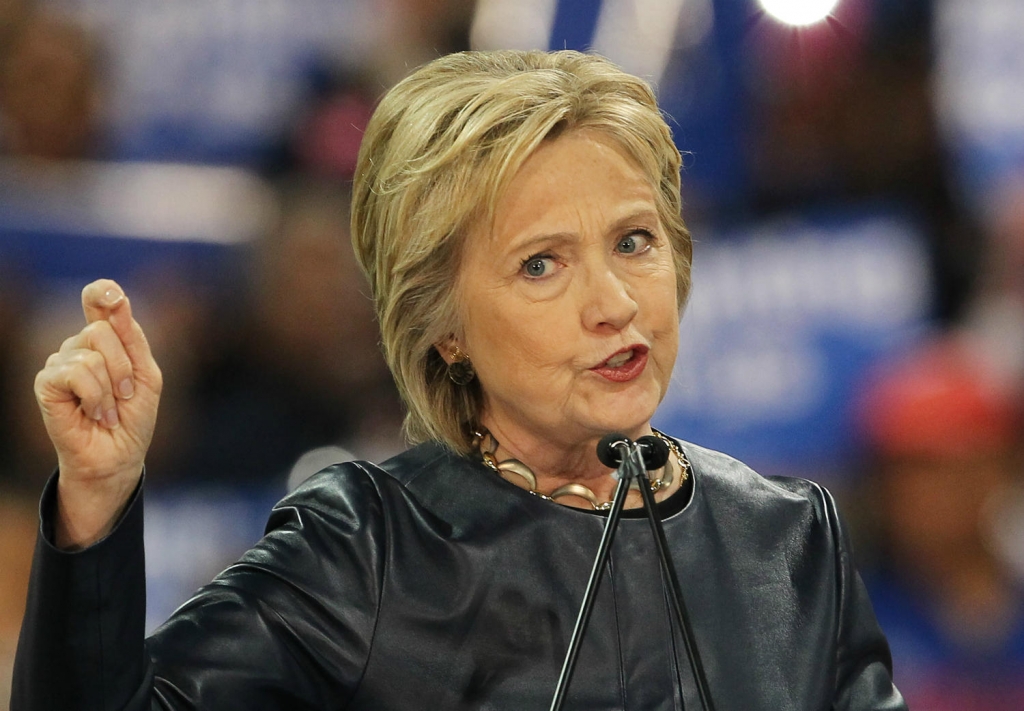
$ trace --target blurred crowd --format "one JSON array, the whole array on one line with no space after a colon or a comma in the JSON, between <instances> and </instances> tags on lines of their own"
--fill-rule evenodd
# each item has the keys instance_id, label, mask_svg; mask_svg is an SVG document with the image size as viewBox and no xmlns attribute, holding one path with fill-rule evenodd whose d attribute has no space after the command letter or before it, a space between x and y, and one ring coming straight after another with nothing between
<instances>
[{"instance_id":1,"label":"blurred crowd","mask_svg":"<svg viewBox=\"0 0 1024 711\"><path fill-rule=\"evenodd\" d=\"M252 113L267 117L258 127L230 124L231 62L217 82L200 79L206 58L180 64L179 86L196 93L163 99L192 108L151 118L131 102L132 66L147 46L126 29L126 4L116 1L0 0L0 708L4 708L35 534L37 495L55 463L33 401L32 380L48 355L81 326L78 292L92 277L113 276L124 283L166 377L159 424L147 465L147 485L155 492L259 489L275 496L328 461L350 456L380 460L402 448L400 404L381 356L371 303L348 244L347 193L362 130L380 93L414 67L446 51L521 45L531 37L486 0L349 0L334 4L305 0L266 23L266 33L292 26L290 54L255 29L252 51L281 54L267 80L288 83L290 93L245 98ZM965 179L955 140L956 111L942 93L948 48L962 42L942 29L958 0L840 0L831 21L803 30L779 29L745 0L663 0L679 14L663 59L650 69L689 164L684 174L685 214L698 241L708 229L842 207L883 205L909 216L919 228L931 289L924 326L864 372L846 408L856 448L833 463L843 476L830 480L851 522L859 561L895 655L895 679L916 711L1018 711L1024 707L1024 398L1024 164ZM144 217L197 209L193 204L144 203L140 234L105 235L90 222L35 225L25 200L64 208L67 194L93 196L93 175L130 161L242 171L266 190L268 206L242 240L219 239L215 225L199 250L179 236L153 247L161 228ZM533 1L520 4L543 29L540 47L604 48L603 10L628 5L638 14L656 3ZM1024 31L1024 15L1000 0L984 0L989 13ZM219 23L256 26L238 3L221 0ZM319 11L325 16L300 33L286 19ZM87 254L111 255L108 273ZM73 202L72 218L98 208Z\"/></svg>"}]
</instances>

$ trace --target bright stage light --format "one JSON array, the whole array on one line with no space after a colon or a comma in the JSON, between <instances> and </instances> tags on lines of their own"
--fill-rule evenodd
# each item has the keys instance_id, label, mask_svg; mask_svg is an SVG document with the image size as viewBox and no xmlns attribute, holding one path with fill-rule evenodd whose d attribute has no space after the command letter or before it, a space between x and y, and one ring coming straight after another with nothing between
<instances>
[{"instance_id":1,"label":"bright stage light","mask_svg":"<svg viewBox=\"0 0 1024 711\"><path fill-rule=\"evenodd\" d=\"M801 26L813 24L825 18L837 4L839 0L759 0L766 11L777 19L785 23L796 26Z\"/></svg>"}]
</instances>

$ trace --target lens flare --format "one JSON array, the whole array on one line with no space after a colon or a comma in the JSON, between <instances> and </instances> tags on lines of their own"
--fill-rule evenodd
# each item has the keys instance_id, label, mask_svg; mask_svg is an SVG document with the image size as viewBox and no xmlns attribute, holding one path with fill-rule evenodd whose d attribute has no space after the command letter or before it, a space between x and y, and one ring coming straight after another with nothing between
<instances>
[{"instance_id":1,"label":"lens flare","mask_svg":"<svg viewBox=\"0 0 1024 711\"><path fill-rule=\"evenodd\" d=\"M760 0L764 10L780 21L795 26L804 26L816 23L826 18L837 4L839 0Z\"/></svg>"}]
</instances>

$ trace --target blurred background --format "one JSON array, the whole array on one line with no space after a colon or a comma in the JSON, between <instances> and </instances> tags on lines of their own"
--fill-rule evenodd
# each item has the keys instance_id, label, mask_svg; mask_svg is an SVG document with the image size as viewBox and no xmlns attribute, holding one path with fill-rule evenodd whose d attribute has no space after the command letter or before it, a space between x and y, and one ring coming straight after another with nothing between
<instances>
[{"instance_id":1,"label":"blurred background","mask_svg":"<svg viewBox=\"0 0 1024 711\"><path fill-rule=\"evenodd\" d=\"M48 355L81 326L79 291L92 278L113 277L127 288L165 374L165 394L148 467L147 540L151 627L260 536L271 503L323 465L353 457L379 459L401 450L401 407L382 361L372 311L348 241L347 195L362 129L381 93L417 66L452 50L508 48L591 48L653 82L684 158L684 214L696 239L693 296L685 314L674 382L655 423L673 435L738 456L766 475L797 475L823 482L839 495L866 581L893 649L897 682L915 711L1024 710L1024 502L1021 413L1024 369L1024 4L1016 0L370 0L217 0L183 4L150 0L0 0L0 708L5 708L35 533L37 496L55 463L33 400L32 380Z\"/></svg>"}]
</instances>

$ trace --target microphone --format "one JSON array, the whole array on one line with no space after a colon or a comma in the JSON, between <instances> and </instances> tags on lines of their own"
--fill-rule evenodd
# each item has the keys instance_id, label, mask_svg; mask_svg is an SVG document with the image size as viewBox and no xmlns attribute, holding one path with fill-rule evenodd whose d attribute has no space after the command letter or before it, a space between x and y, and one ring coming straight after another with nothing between
<instances>
[{"instance_id":1,"label":"microphone","mask_svg":"<svg viewBox=\"0 0 1024 711\"><path fill-rule=\"evenodd\" d=\"M624 458L624 454L620 449L626 447L625 454L628 454L628 448L632 446L633 442L623 435L618 433L610 433L601 438L597 446L597 455L602 464L610 468L618 468Z\"/></svg>"},{"instance_id":2,"label":"microphone","mask_svg":"<svg viewBox=\"0 0 1024 711\"><path fill-rule=\"evenodd\" d=\"M651 435L647 435L640 438L634 443L622 434L612 433L602 437L597 446L597 456L604 465L610 468L617 468L628 453L630 447L635 446L639 447L646 470L655 470L664 466L668 459L670 451L668 445L658 437Z\"/></svg>"},{"instance_id":3,"label":"microphone","mask_svg":"<svg viewBox=\"0 0 1024 711\"><path fill-rule=\"evenodd\" d=\"M670 453L669 445L662 439L653 435L645 435L637 440L636 444L640 447L642 456L647 470L654 470L659 469L667 463Z\"/></svg>"}]
</instances>

